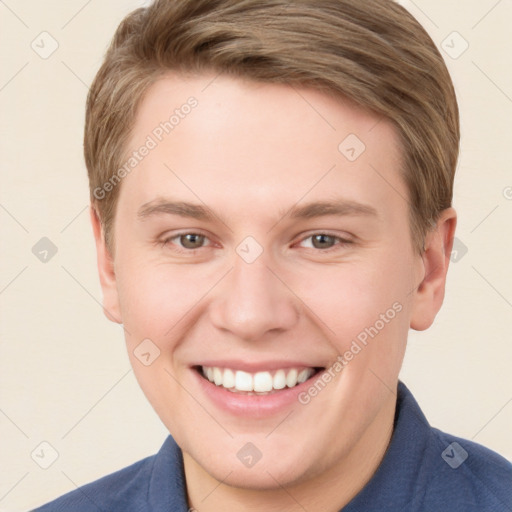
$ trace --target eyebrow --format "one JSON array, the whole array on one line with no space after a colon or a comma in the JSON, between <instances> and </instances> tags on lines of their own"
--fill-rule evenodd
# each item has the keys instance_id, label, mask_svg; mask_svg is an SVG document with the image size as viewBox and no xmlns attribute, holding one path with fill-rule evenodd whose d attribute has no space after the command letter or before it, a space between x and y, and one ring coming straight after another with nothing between
<instances>
[{"instance_id":1,"label":"eyebrow","mask_svg":"<svg viewBox=\"0 0 512 512\"><path fill-rule=\"evenodd\" d=\"M174 201L162 199L148 202L141 206L137 214L138 219L144 220L151 216L164 214L171 215L175 215L192 218L199 220L209 221L213 221L214 217L213 212L208 208L199 204L190 203L181 201Z\"/></svg>"},{"instance_id":2,"label":"eyebrow","mask_svg":"<svg viewBox=\"0 0 512 512\"><path fill-rule=\"evenodd\" d=\"M339 199L332 201L318 201L309 203L302 206L294 206L287 211L280 211L280 218L288 216L294 219L310 219L328 215L345 216L369 216L378 217L378 211L372 206L345 199ZM158 199L144 204L138 211L137 216L140 220L144 220L152 216L165 214L191 218L204 221L213 221L217 216L207 207L200 204L162 199Z\"/></svg>"},{"instance_id":3,"label":"eyebrow","mask_svg":"<svg viewBox=\"0 0 512 512\"><path fill-rule=\"evenodd\" d=\"M345 216L361 215L362 216L371 216L378 217L378 211L372 206L356 202L351 200L340 199L333 201L321 201L309 203L301 207L293 206L287 214L292 218L300 218L307 219L330 215Z\"/></svg>"}]
</instances>

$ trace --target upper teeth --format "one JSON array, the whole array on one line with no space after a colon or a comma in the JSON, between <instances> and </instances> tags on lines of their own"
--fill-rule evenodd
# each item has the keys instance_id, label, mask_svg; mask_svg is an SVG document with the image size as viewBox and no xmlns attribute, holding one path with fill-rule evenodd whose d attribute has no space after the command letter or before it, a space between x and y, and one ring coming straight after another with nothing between
<instances>
[{"instance_id":1,"label":"upper teeth","mask_svg":"<svg viewBox=\"0 0 512 512\"><path fill-rule=\"evenodd\" d=\"M296 368L280 369L272 373L268 371L257 372L253 374L243 371L226 368L212 367L208 367L202 366L202 374L211 382L233 391L253 392L269 392L273 390L279 390L287 387L291 388L309 379L316 371L312 368L306 368L302 369Z\"/></svg>"}]
</instances>

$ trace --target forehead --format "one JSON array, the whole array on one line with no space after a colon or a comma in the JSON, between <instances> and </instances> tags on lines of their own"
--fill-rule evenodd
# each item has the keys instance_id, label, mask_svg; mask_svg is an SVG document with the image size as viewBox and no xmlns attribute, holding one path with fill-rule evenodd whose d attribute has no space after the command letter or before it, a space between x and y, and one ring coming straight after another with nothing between
<instances>
[{"instance_id":1,"label":"forehead","mask_svg":"<svg viewBox=\"0 0 512 512\"><path fill-rule=\"evenodd\" d=\"M168 74L149 89L139 107L129 143L126 158L144 146L149 148L123 181L120 198L129 201L135 209L166 194L196 202L202 201L212 208L237 209L233 213L251 216L256 213L281 211L303 200L324 199L335 196L374 205L380 209L406 209L407 192L399 175L400 157L397 133L392 123L376 115L355 107L346 101L328 96L317 90L279 84L260 83L223 76L206 75L194 76Z\"/></svg>"}]
</instances>

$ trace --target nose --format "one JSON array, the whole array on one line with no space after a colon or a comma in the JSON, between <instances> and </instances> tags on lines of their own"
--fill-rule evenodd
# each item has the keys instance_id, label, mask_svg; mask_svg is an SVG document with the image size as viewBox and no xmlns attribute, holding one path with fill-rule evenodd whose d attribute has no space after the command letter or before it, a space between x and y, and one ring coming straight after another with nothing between
<instances>
[{"instance_id":1,"label":"nose","mask_svg":"<svg viewBox=\"0 0 512 512\"><path fill-rule=\"evenodd\" d=\"M262 254L255 262L248 263L239 257L235 257L233 268L219 284L215 300L210 304L211 320L214 326L246 341L256 341L262 339L268 332L283 332L293 327L298 319L297 299L294 294L275 270L271 269Z\"/></svg>"}]
</instances>

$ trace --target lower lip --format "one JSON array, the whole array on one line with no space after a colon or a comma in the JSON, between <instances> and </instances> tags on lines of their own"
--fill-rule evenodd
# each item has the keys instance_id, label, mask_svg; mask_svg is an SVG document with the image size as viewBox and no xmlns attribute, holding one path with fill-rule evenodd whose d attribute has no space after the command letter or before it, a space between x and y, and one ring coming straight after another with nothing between
<instances>
[{"instance_id":1,"label":"lower lip","mask_svg":"<svg viewBox=\"0 0 512 512\"><path fill-rule=\"evenodd\" d=\"M264 395L248 395L230 391L223 387L215 385L205 378L201 376L197 370L192 369L200 386L204 393L216 406L225 411L235 415L258 418L271 416L284 411L293 405L298 403L298 395L309 387L321 374L321 372L317 373L306 381L292 388L288 388Z\"/></svg>"}]
</instances>

